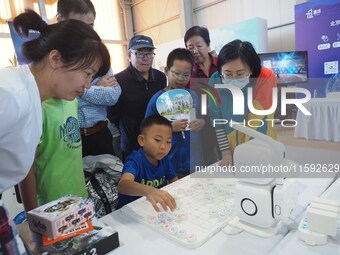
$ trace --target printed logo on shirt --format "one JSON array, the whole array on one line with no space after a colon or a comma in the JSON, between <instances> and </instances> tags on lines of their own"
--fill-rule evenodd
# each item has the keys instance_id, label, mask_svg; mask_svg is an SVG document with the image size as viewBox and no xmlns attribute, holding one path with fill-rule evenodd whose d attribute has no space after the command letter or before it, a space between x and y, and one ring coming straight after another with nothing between
<instances>
[{"instance_id":1,"label":"printed logo on shirt","mask_svg":"<svg viewBox=\"0 0 340 255\"><path fill-rule=\"evenodd\" d=\"M147 180L143 179L141 180L141 184L151 186L156 188L158 187L162 187L165 181L165 176L162 177L162 178L158 180L158 179L151 180Z\"/></svg>"},{"instance_id":2,"label":"printed logo on shirt","mask_svg":"<svg viewBox=\"0 0 340 255\"><path fill-rule=\"evenodd\" d=\"M72 117L68 117L65 123L59 126L59 138L65 143L68 148L72 149L76 149L80 147L81 147L81 138L78 120L76 118Z\"/></svg>"}]
</instances>

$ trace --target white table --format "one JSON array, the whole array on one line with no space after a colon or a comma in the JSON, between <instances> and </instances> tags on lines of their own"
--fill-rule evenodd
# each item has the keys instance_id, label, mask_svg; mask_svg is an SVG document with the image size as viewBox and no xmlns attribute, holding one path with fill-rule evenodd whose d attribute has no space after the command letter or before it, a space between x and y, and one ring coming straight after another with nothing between
<instances>
[{"instance_id":1,"label":"white table","mask_svg":"<svg viewBox=\"0 0 340 255\"><path fill-rule=\"evenodd\" d=\"M274 247L270 254L275 255L301 254L306 255L311 255L322 254L333 255L340 254L340 246L338 242L328 237L328 242L326 245L318 246L311 246L306 244L299 239L296 230L287 234L278 245ZM339 178L333 185L324 192L321 196L322 197L332 200L339 201L339 195L338 197L340 180Z\"/></svg>"},{"instance_id":2,"label":"white table","mask_svg":"<svg viewBox=\"0 0 340 255\"><path fill-rule=\"evenodd\" d=\"M301 138L340 142L340 98L315 98L317 99L312 99L307 103L304 104L305 108L313 115L309 116L304 115L299 109L296 119L298 123L295 129L294 137Z\"/></svg>"},{"instance_id":3,"label":"white table","mask_svg":"<svg viewBox=\"0 0 340 255\"><path fill-rule=\"evenodd\" d=\"M295 231L287 234L281 242L277 245L274 248L269 254L270 255L290 255L294 254L309 255L339 255L340 253L340 247L338 243L334 241L329 239L329 242L324 246L310 246L303 243L298 237L296 232Z\"/></svg>"},{"instance_id":4,"label":"white table","mask_svg":"<svg viewBox=\"0 0 340 255\"><path fill-rule=\"evenodd\" d=\"M138 254L155 254L159 253L164 254L206 254L253 255L261 255L270 253L278 243L282 240L284 236L279 234L271 238L261 238L245 232L231 236L221 231L201 246L195 249L190 249L183 247L179 244L163 236L147 226L125 216L118 210L100 219L102 221L113 227L118 232L121 244L121 246L109 254L117 254L129 255ZM301 191L299 198L299 206L304 207L316 196L318 196L327 188L332 179L318 179L299 179Z\"/></svg>"}]
</instances>

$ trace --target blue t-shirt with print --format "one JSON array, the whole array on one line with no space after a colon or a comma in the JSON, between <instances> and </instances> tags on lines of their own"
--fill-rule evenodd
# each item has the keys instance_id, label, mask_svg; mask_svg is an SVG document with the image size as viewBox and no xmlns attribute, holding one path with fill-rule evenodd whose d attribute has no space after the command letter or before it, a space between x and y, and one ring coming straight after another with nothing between
<instances>
[{"instance_id":1,"label":"blue t-shirt with print","mask_svg":"<svg viewBox=\"0 0 340 255\"><path fill-rule=\"evenodd\" d=\"M159 189L168 184L168 182L176 177L176 174L169 160L168 156L166 156L161 160L159 161L159 165L155 166L149 162L145 155L144 156L143 148L141 148L137 151L134 151L129 155L124 164L122 174L127 173L134 175L136 182L146 185L152 186ZM119 194L119 203L118 208L119 208L139 198L138 196L131 196Z\"/></svg>"}]
</instances>

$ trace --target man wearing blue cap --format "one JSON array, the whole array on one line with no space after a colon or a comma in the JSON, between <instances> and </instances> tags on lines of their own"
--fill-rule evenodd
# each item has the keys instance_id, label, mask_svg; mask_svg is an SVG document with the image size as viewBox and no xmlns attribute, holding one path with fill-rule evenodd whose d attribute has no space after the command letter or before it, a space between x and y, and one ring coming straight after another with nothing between
<instances>
[{"instance_id":1,"label":"man wearing blue cap","mask_svg":"<svg viewBox=\"0 0 340 255\"><path fill-rule=\"evenodd\" d=\"M133 150L137 150L140 146L137 142L137 138L139 133L139 129L141 122L144 118L147 105L152 96L158 91L166 87L166 76L160 71L153 68L152 67L153 60L155 55L154 51L155 47L151 38L143 35L135 35L129 42L129 51L128 55L130 62L129 66L124 70L116 75L115 74L116 81L120 84L122 92L117 104L110 109L109 117L111 122L119 122L119 127L121 134L121 147L123 155L123 161Z\"/></svg>"}]
</instances>

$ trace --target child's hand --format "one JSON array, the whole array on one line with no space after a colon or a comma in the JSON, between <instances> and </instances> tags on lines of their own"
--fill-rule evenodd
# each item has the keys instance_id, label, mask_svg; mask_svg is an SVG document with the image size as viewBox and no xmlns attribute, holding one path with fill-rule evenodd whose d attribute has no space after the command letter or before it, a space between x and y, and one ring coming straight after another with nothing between
<instances>
[{"instance_id":1,"label":"child's hand","mask_svg":"<svg viewBox=\"0 0 340 255\"><path fill-rule=\"evenodd\" d=\"M171 211L174 211L176 208L176 202L174 198L166 191L157 189L152 187L150 187L150 190L146 196L149 201L152 205L154 209L158 212L160 211L160 209L157 204L160 204L164 211L168 211L168 209L169 207Z\"/></svg>"},{"instance_id":2,"label":"child's hand","mask_svg":"<svg viewBox=\"0 0 340 255\"><path fill-rule=\"evenodd\" d=\"M118 83L115 78L114 76L110 75L106 75L95 85L99 86L110 87L117 86L118 84Z\"/></svg>"},{"instance_id":3,"label":"child's hand","mask_svg":"<svg viewBox=\"0 0 340 255\"><path fill-rule=\"evenodd\" d=\"M234 165L233 164L233 159L231 150L230 149L228 150L222 151L222 158L219 164L221 166L226 166L226 167Z\"/></svg>"},{"instance_id":4,"label":"child's hand","mask_svg":"<svg viewBox=\"0 0 340 255\"><path fill-rule=\"evenodd\" d=\"M205 121L202 119L196 119L192 120L189 124L189 129L193 131L197 131L201 130L204 126L205 125Z\"/></svg>"},{"instance_id":5,"label":"child's hand","mask_svg":"<svg viewBox=\"0 0 340 255\"><path fill-rule=\"evenodd\" d=\"M188 124L188 120L186 119L180 119L172 122L173 132L176 132L185 131Z\"/></svg>"}]
</instances>

